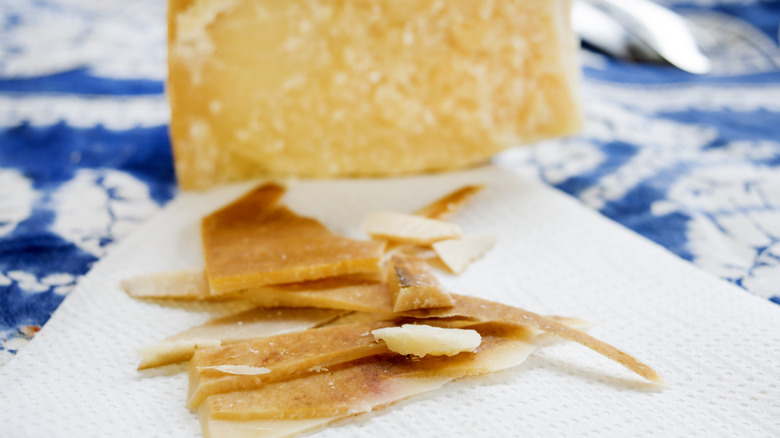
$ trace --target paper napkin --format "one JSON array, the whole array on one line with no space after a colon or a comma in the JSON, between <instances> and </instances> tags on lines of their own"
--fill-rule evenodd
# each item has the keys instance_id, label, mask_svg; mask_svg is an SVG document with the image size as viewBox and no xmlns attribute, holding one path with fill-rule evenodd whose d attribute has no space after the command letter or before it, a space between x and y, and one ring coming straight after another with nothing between
<instances>
[{"instance_id":1,"label":"paper napkin","mask_svg":"<svg viewBox=\"0 0 780 438\"><path fill-rule=\"evenodd\" d=\"M498 238L496 247L459 277L442 274L442 280L453 292L480 296L546 314L577 316L593 323L592 335L623 349L656 369L669 383L660 390L580 345L562 341L543 346L523 365L496 374L456 381L438 391L314 432L313 437L428 435L459 437L490 436L780 436L780 306L755 297L704 272L527 175L518 175L494 166L461 173L393 179L290 182L285 202L298 212L318 218L336 232L365 239L360 220L376 210L411 212L464 183L483 182L488 188L452 219L468 234L493 234ZM0 370L1 435L11 437L198 437L200 432L197 416L184 407L187 383L183 365L137 373L137 349L213 317L241 309L202 304L175 305L130 299L119 287L120 280L134 275L178 268L203 266L198 225L203 215L227 203L252 186L245 184L202 193L182 193L141 231L126 240L93 268L30 344Z\"/></svg>"}]
</instances>

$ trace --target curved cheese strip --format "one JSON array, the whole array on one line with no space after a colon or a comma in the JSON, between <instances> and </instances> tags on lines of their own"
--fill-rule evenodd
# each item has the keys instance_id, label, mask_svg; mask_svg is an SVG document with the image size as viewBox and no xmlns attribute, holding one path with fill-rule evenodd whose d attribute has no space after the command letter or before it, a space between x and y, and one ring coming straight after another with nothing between
<instances>
[{"instance_id":1,"label":"curved cheese strip","mask_svg":"<svg viewBox=\"0 0 780 438\"><path fill-rule=\"evenodd\" d=\"M422 259L401 254L397 254L392 256L388 264L387 285L394 299L393 312L399 312L417 309L444 307L451 307L454 303L452 298L429 269L428 264Z\"/></svg>"},{"instance_id":2,"label":"curved cheese strip","mask_svg":"<svg viewBox=\"0 0 780 438\"><path fill-rule=\"evenodd\" d=\"M184 270L168 271L137 276L122 281L121 286L131 297L143 299L167 299L190 300L206 300L210 298L210 293L207 280L202 269L188 269Z\"/></svg>"},{"instance_id":3,"label":"curved cheese strip","mask_svg":"<svg viewBox=\"0 0 780 438\"><path fill-rule=\"evenodd\" d=\"M325 327L260 339L217 348L196 351L190 363L189 372L189 387L188 406L192 408L197 407L203 399L212 394L254 388L267 382L305 371L313 367L324 367L365 357L389 352L385 344L376 342L370 334L372 330L395 325L394 321L378 321ZM269 369L268 373L257 375L228 375L216 371L211 367L223 365L244 366Z\"/></svg>"},{"instance_id":4,"label":"curved cheese strip","mask_svg":"<svg viewBox=\"0 0 780 438\"><path fill-rule=\"evenodd\" d=\"M232 437L274 438L290 436L357 414L381 408L411 396L434 390L451 380L466 376L493 372L518 365L536 348L529 341L529 332L504 326L486 325L479 328L484 340L475 353L465 353L450 357L428 357L421 359L410 359L403 356L393 356L347 364L331 371L310 374L297 379L268 384L259 389L211 396L203 403L199 413L204 436L213 438Z\"/></svg>"},{"instance_id":5,"label":"curved cheese strip","mask_svg":"<svg viewBox=\"0 0 780 438\"><path fill-rule=\"evenodd\" d=\"M312 281L271 286L248 290L240 296L251 301L259 306L268 307L307 307L339 309L365 312L386 313L393 313L392 295L385 284L367 280L360 276L344 276Z\"/></svg>"},{"instance_id":6,"label":"curved cheese strip","mask_svg":"<svg viewBox=\"0 0 780 438\"><path fill-rule=\"evenodd\" d=\"M434 309L423 309L402 313L406 316L417 318L436 317L468 317L479 321L492 322L501 322L510 324L523 325L556 335L564 339L579 343L619 363L631 371L652 382L663 385L665 381L650 367L624 352L581 331L549 317L542 316L527 310L475 297L452 294L456 304L452 308Z\"/></svg>"},{"instance_id":7,"label":"curved cheese strip","mask_svg":"<svg viewBox=\"0 0 780 438\"><path fill-rule=\"evenodd\" d=\"M414 212L415 215L422 216L430 219L447 220L473 197L486 187L483 185L467 185L450 193L428 205Z\"/></svg>"},{"instance_id":8,"label":"curved cheese strip","mask_svg":"<svg viewBox=\"0 0 780 438\"><path fill-rule=\"evenodd\" d=\"M255 309L221 318L214 319L171 336L158 343L138 350L142 360L138 366L138 370L189 360L197 348L207 348L286 333L304 330L324 324L340 316L344 311L325 309L299 309L280 308L276 309Z\"/></svg>"}]
</instances>

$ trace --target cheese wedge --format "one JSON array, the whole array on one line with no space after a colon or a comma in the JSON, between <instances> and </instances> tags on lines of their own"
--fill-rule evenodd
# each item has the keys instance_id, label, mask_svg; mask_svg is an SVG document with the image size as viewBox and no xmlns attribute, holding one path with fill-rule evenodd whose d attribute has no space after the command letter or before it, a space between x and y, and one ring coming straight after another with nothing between
<instances>
[{"instance_id":1,"label":"cheese wedge","mask_svg":"<svg viewBox=\"0 0 780 438\"><path fill-rule=\"evenodd\" d=\"M393 321L378 321L372 322L332 326L269 337L222 347L195 351L189 366L189 386L188 407L193 408L198 406L203 399L212 394L254 388L264 383L282 378L314 368L325 367L374 355L388 353L386 345L380 342L376 342L370 334L373 330L395 325ZM241 375L221 372L212 367L226 365L269 369L267 373Z\"/></svg>"},{"instance_id":2,"label":"cheese wedge","mask_svg":"<svg viewBox=\"0 0 780 438\"><path fill-rule=\"evenodd\" d=\"M202 325L196 326L171 336L156 344L142 348L138 352L141 358L138 368L140 370L189 360L197 348L207 348L291 332L304 330L330 322L344 313L343 311L324 309L292 309L288 308L266 309L261 308L211 320Z\"/></svg>"},{"instance_id":3,"label":"cheese wedge","mask_svg":"<svg viewBox=\"0 0 780 438\"><path fill-rule=\"evenodd\" d=\"M498 371L521 364L534 349L526 331L498 326L482 326L480 329L484 340L475 353L466 353L451 357L407 358L403 356L380 357L344 365L326 372L310 374L297 379L269 384L256 390L222 394L211 396L203 403L199 412L204 436L213 438L232 437L252 437L272 438L291 436L360 413L372 411L412 396L437 389L447 382L460 377Z\"/></svg>"},{"instance_id":4,"label":"cheese wedge","mask_svg":"<svg viewBox=\"0 0 780 438\"><path fill-rule=\"evenodd\" d=\"M285 207L274 205L283 190L279 186L265 185L254 190L227 206L205 217L202 222L202 237L209 289L212 295L228 294L251 288L275 284L298 282L348 274L367 273L381 275L379 265L383 252L384 243L373 241L360 241L335 235L317 220L300 216Z\"/></svg>"},{"instance_id":5,"label":"cheese wedge","mask_svg":"<svg viewBox=\"0 0 780 438\"><path fill-rule=\"evenodd\" d=\"M446 170L483 163L500 150L523 143L577 132L582 124L578 93L579 68L576 59L576 40L570 26L570 0L477 2L467 1L411 0L360 2L345 0L285 1L266 0L170 0L168 15L168 90L172 110L171 136L179 185L188 190L260 175L336 176L387 175Z\"/></svg>"},{"instance_id":6,"label":"cheese wedge","mask_svg":"<svg viewBox=\"0 0 780 438\"><path fill-rule=\"evenodd\" d=\"M392 256L388 264L387 284L393 298L394 303L393 308L394 312L400 312L417 309L444 307L451 307L455 302L431 272L424 260L414 257L397 254Z\"/></svg>"}]
</instances>

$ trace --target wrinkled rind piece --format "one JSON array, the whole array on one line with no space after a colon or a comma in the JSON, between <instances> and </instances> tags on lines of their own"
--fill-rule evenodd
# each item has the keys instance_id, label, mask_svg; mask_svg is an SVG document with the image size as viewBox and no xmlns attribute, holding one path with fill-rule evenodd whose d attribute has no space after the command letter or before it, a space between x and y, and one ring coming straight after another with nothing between
<instances>
[{"instance_id":1,"label":"wrinkled rind piece","mask_svg":"<svg viewBox=\"0 0 780 438\"><path fill-rule=\"evenodd\" d=\"M349 274L373 273L380 277L379 266L383 253L384 242L360 241L335 235L317 220L300 216L285 207L275 205L276 201L283 193L283 188L275 185L265 185L254 190L227 206L205 217L202 222L202 234L207 276L211 295L233 294L246 289L276 284L299 282Z\"/></svg>"},{"instance_id":2,"label":"wrinkled rind piece","mask_svg":"<svg viewBox=\"0 0 780 438\"><path fill-rule=\"evenodd\" d=\"M399 254L391 256L388 265L387 284L394 301L393 312L400 312L417 309L444 307L450 307L455 303L447 290L446 291L433 274L424 260L418 258Z\"/></svg>"}]
</instances>

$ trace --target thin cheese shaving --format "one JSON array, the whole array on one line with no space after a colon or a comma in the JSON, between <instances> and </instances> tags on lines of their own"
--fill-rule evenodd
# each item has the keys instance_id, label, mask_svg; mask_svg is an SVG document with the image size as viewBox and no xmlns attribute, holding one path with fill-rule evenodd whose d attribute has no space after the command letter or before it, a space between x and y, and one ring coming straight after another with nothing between
<instances>
[{"instance_id":1,"label":"thin cheese shaving","mask_svg":"<svg viewBox=\"0 0 780 438\"><path fill-rule=\"evenodd\" d=\"M226 374L243 375L260 375L270 373L271 371L270 369L262 367L258 367L243 365L219 365L215 366L210 366L198 367L198 370L215 370Z\"/></svg>"}]
</instances>

